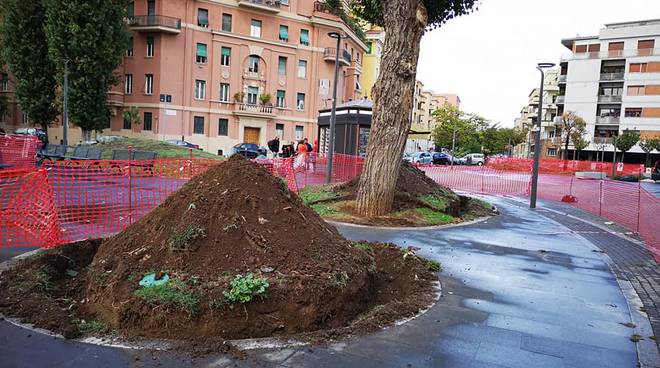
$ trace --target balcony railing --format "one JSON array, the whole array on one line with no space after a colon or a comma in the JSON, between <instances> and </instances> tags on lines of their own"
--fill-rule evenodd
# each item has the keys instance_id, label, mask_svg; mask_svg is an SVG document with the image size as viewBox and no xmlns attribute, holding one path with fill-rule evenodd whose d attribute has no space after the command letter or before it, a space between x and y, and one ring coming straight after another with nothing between
<instances>
[{"instance_id":1,"label":"balcony railing","mask_svg":"<svg viewBox=\"0 0 660 368\"><path fill-rule=\"evenodd\" d=\"M345 66L350 66L351 64L351 55L348 51L344 50L341 50L339 57L340 64L344 65ZM336 49L334 48L325 48L324 53L324 60L334 62L336 57Z\"/></svg>"},{"instance_id":2,"label":"balcony railing","mask_svg":"<svg viewBox=\"0 0 660 368\"><path fill-rule=\"evenodd\" d=\"M593 142L595 144L613 144L613 138L611 137L594 137Z\"/></svg>"},{"instance_id":3,"label":"balcony railing","mask_svg":"<svg viewBox=\"0 0 660 368\"><path fill-rule=\"evenodd\" d=\"M600 80L605 81L623 80L624 78L624 72L619 72L615 73L601 73L600 76Z\"/></svg>"},{"instance_id":4,"label":"balcony railing","mask_svg":"<svg viewBox=\"0 0 660 368\"><path fill-rule=\"evenodd\" d=\"M565 95L557 95L555 101L556 104L563 104L565 101Z\"/></svg>"},{"instance_id":5,"label":"balcony railing","mask_svg":"<svg viewBox=\"0 0 660 368\"><path fill-rule=\"evenodd\" d=\"M147 31L151 32L156 31L162 31L172 33L180 33L181 29L181 19L172 17L157 15L148 15L144 16L133 16L128 19L128 26L134 30L139 31Z\"/></svg>"},{"instance_id":6,"label":"balcony railing","mask_svg":"<svg viewBox=\"0 0 660 368\"><path fill-rule=\"evenodd\" d=\"M246 103L235 103L235 111L244 113L248 113L268 115L273 115L273 105L261 105Z\"/></svg>"},{"instance_id":7,"label":"balcony railing","mask_svg":"<svg viewBox=\"0 0 660 368\"><path fill-rule=\"evenodd\" d=\"M332 9L324 2L320 1L315 1L314 4L314 10L315 12L332 13Z\"/></svg>"},{"instance_id":8,"label":"balcony railing","mask_svg":"<svg viewBox=\"0 0 660 368\"><path fill-rule=\"evenodd\" d=\"M600 116L596 118L596 123L600 125L618 125L620 121L620 117L606 116L602 117Z\"/></svg>"},{"instance_id":9,"label":"balcony railing","mask_svg":"<svg viewBox=\"0 0 660 368\"><path fill-rule=\"evenodd\" d=\"M612 103L621 102L622 100L622 96L620 95L599 95L598 98L598 102L601 103Z\"/></svg>"},{"instance_id":10,"label":"balcony railing","mask_svg":"<svg viewBox=\"0 0 660 368\"><path fill-rule=\"evenodd\" d=\"M558 78L558 82L561 83L566 83L567 79L567 75L559 75Z\"/></svg>"},{"instance_id":11,"label":"balcony railing","mask_svg":"<svg viewBox=\"0 0 660 368\"><path fill-rule=\"evenodd\" d=\"M280 11L281 2L277 0L239 0L239 6L243 6L267 11L276 13Z\"/></svg>"},{"instance_id":12,"label":"balcony railing","mask_svg":"<svg viewBox=\"0 0 660 368\"><path fill-rule=\"evenodd\" d=\"M650 48L646 49L637 49L615 50L609 50L597 52L574 53L561 56L561 61L567 61L579 59L597 59L620 58L626 57L647 56L660 55L660 49L658 48L653 49Z\"/></svg>"}]
</instances>

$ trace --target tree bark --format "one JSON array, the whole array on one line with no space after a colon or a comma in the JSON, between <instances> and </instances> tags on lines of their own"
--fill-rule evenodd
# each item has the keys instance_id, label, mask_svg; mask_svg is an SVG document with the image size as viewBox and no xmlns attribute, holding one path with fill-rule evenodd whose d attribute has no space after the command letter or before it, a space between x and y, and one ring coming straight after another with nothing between
<instances>
[{"instance_id":1,"label":"tree bark","mask_svg":"<svg viewBox=\"0 0 660 368\"><path fill-rule=\"evenodd\" d=\"M568 151L570 136L570 130L568 130L568 132L565 144L564 159L564 160L568 160Z\"/></svg>"},{"instance_id":2,"label":"tree bark","mask_svg":"<svg viewBox=\"0 0 660 368\"><path fill-rule=\"evenodd\" d=\"M391 210L394 198L396 184L407 137L411 124L415 83L421 38L427 23L427 13L421 0L390 0L382 2L385 28L386 33L379 77L372 92L374 100L373 116L366 156L359 183L356 202L358 214L368 217L384 215Z\"/></svg>"}]
</instances>

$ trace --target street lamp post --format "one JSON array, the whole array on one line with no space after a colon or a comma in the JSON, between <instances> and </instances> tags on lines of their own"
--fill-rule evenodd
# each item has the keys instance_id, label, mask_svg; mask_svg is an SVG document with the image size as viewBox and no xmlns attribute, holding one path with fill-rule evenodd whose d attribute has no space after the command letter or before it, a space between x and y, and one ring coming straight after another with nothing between
<instances>
[{"instance_id":1,"label":"street lamp post","mask_svg":"<svg viewBox=\"0 0 660 368\"><path fill-rule=\"evenodd\" d=\"M337 32L329 32L328 35L332 38L337 39L335 60L334 77L333 89L332 104L330 122L330 133L326 172L326 183L330 183L332 179L333 158L335 146L335 135L336 117L337 95L337 89L339 70L339 55L342 35Z\"/></svg>"},{"instance_id":2,"label":"street lamp post","mask_svg":"<svg viewBox=\"0 0 660 368\"><path fill-rule=\"evenodd\" d=\"M537 117L537 129L535 137L534 158L531 187L530 200L530 208L536 208L538 184L539 167L541 150L540 143L540 136L542 128L543 108L544 78L544 69L554 67L555 63L538 63L537 68L541 73L541 79L539 97L539 101Z\"/></svg>"},{"instance_id":3,"label":"street lamp post","mask_svg":"<svg viewBox=\"0 0 660 368\"><path fill-rule=\"evenodd\" d=\"M69 90L68 83L68 66L69 60L65 58L64 63L63 90L63 120L62 118L63 124L63 135L62 144L67 147L68 143L68 88Z\"/></svg>"}]
</instances>

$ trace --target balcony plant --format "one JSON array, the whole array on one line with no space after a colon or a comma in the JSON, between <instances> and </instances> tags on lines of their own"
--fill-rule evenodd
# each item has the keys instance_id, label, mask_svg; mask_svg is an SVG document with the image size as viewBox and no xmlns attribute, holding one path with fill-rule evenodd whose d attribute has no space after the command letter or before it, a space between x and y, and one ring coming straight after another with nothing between
<instances>
[{"instance_id":1,"label":"balcony plant","mask_svg":"<svg viewBox=\"0 0 660 368\"><path fill-rule=\"evenodd\" d=\"M238 103L242 103L244 101L245 93L241 91L240 92L236 92L233 96L234 102Z\"/></svg>"},{"instance_id":2,"label":"balcony plant","mask_svg":"<svg viewBox=\"0 0 660 368\"><path fill-rule=\"evenodd\" d=\"M261 104L261 105L270 106L272 105L271 101L273 96L267 93L266 94L262 94L259 96L259 100Z\"/></svg>"}]
</instances>

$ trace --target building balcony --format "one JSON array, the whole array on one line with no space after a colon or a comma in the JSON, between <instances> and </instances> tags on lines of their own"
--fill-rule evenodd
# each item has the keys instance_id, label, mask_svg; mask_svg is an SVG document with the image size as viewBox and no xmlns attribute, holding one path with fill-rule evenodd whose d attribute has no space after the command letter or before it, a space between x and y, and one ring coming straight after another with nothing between
<instances>
[{"instance_id":1,"label":"building balcony","mask_svg":"<svg viewBox=\"0 0 660 368\"><path fill-rule=\"evenodd\" d=\"M574 60L587 59L608 59L629 57L644 56L649 56L660 55L660 48L651 49L650 48L646 49L636 49L614 50L608 50L597 52L574 53L570 54L566 54L561 56L561 60L562 62Z\"/></svg>"},{"instance_id":2,"label":"building balcony","mask_svg":"<svg viewBox=\"0 0 660 368\"><path fill-rule=\"evenodd\" d=\"M243 7L255 9L264 11L272 13L279 13L281 4L280 1L274 0L239 0L238 5Z\"/></svg>"},{"instance_id":3,"label":"building balcony","mask_svg":"<svg viewBox=\"0 0 660 368\"><path fill-rule=\"evenodd\" d=\"M567 79L567 75L559 75L558 78L558 83L566 83Z\"/></svg>"},{"instance_id":4,"label":"building balcony","mask_svg":"<svg viewBox=\"0 0 660 368\"><path fill-rule=\"evenodd\" d=\"M159 32L175 34L179 34L181 31L181 19L166 16L156 15L147 15L145 16L133 16L128 19L128 26L131 30L141 32Z\"/></svg>"},{"instance_id":5,"label":"building balcony","mask_svg":"<svg viewBox=\"0 0 660 368\"><path fill-rule=\"evenodd\" d=\"M240 116L245 116L266 118L270 118L275 117L276 114L273 112L274 110L272 105L261 105L246 103L234 103L234 114Z\"/></svg>"},{"instance_id":6,"label":"building balcony","mask_svg":"<svg viewBox=\"0 0 660 368\"><path fill-rule=\"evenodd\" d=\"M351 56L349 52L345 50L341 50L341 52L339 56L339 59L340 65L346 66L350 66L351 64ZM324 53L324 59L325 61L334 62L336 58L337 53L335 48L325 48Z\"/></svg>"},{"instance_id":7,"label":"building balcony","mask_svg":"<svg viewBox=\"0 0 660 368\"><path fill-rule=\"evenodd\" d=\"M601 117L600 116L596 118L596 123L599 125L618 125L620 121L620 117L613 117L611 116Z\"/></svg>"},{"instance_id":8,"label":"building balcony","mask_svg":"<svg viewBox=\"0 0 660 368\"><path fill-rule=\"evenodd\" d=\"M624 80L624 72L620 72L616 73L601 73L600 76L600 80L603 81L619 81Z\"/></svg>"},{"instance_id":9,"label":"building balcony","mask_svg":"<svg viewBox=\"0 0 660 368\"><path fill-rule=\"evenodd\" d=\"M557 95L555 100L555 104L564 104L565 102L565 95Z\"/></svg>"},{"instance_id":10,"label":"building balcony","mask_svg":"<svg viewBox=\"0 0 660 368\"><path fill-rule=\"evenodd\" d=\"M593 143L596 144L613 144L613 137L594 137L593 139Z\"/></svg>"},{"instance_id":11,"label":"building balcony","mask_svg":"<svg viewBox=\"0 0 660 368\"><path fill-rule=\"evenodd\" d=\"M620 95L599 95L598 98L598 103L620 103L622 100L622 96Z\"/></svg>"},{"instance_id":12,"label":"building balcony","mask_svg":"<svg viewBox=\"0 0 660 368\"><path fill-rule=\"evenodd\" d=\"M563 124L562 116L555 116L552 121L555 125Z\"/></svg>"},{"instance_id":13,"label":"building balcony","mask_svg":"<svg viewBox=\"0 0 660 368\"><path fill-rule=\"evenodd\" d=\"M261 73L248 70L250 69L245 69L243 75L243 79L261 81L266 81L265 73Z\"/></svg>"}]
</instances>

